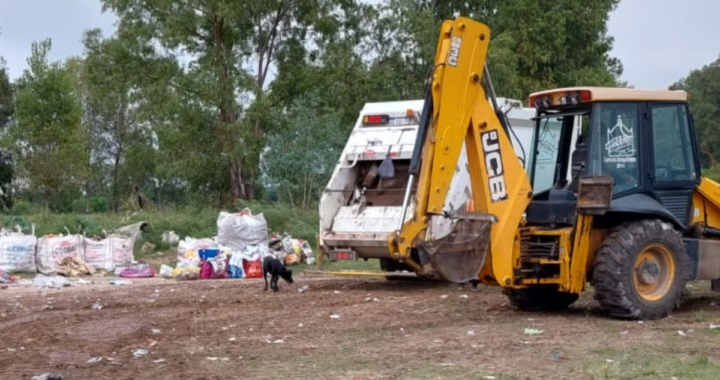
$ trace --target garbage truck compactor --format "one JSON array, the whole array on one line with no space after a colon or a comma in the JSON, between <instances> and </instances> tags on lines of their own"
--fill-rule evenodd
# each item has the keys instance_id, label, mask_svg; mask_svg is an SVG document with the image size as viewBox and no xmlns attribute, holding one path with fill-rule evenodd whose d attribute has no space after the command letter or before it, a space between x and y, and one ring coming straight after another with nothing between
<instances>
[{"instance_id":1,"label":"garbage truck compactor","mask_svg":"<svg viewBox=\"0 0 720 380\"><path fill-rule=\"evenodd\" d=\"M499 285L514 306L527 310L562 309L573 303L589 282L593 285L595 298L612 316L641 319L667 317L680 303L688 280L710 280L713 290L720 290L720 184L701 176L697 142L685 92L586 87L562 88L530 94L530 105L536 108L533 147L527 156L527 173L516 156L504 116L493 107L494 91L485 63L491 31L485 24L461 17L443 23L432 70L426 84L426 94L403 202L403 214L410 208L412 213L388 239L389 257L404 262L421 275L435 275L459 284L475 278L488 285ZM465 144L473 195L470 207L448 210L443 208L455 166ZM533 185L548 180L547 173L537 176L537 167L549 161L555 168L550 187L533 191ZM431 228L434 219L444 219L450 227L445 231Z\"/></svg>"}]
</instances>

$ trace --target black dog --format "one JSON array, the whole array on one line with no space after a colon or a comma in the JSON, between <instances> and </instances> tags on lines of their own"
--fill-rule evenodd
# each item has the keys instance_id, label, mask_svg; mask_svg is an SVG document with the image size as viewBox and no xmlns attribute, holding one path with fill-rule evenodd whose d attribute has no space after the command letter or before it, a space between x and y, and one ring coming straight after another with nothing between
<instances>
[{"instance_id":1,"label":"black dog","mask_svg":"<svg viewBox=\"0 0 720 380\"><path fill-rule=\"evenodd\" d=\"M263 276L265 280L265 286L264 290L267 291L268 287L267 274L271 274L270 286L273 291L277 292L279 289L278 283L279 277L283 278L288 284L293 284L292 274L292 270L286 268L280 260L272 256L266 256L263 262Z\"/></svg>"},{"instance_id":2,"label":"black dog","mask_svg":"<svg viewBox=\"0 0 720 380\"><path fill-rule=\"evenodd\" d=\"M477 290L478 284L481 282L478 280L474 279L467 282L468 283L472 285L471 290L474 292L478 291ZM460 283L459 285L459 289L464 289L465 283Z\"/></svg>"}]
</instances>

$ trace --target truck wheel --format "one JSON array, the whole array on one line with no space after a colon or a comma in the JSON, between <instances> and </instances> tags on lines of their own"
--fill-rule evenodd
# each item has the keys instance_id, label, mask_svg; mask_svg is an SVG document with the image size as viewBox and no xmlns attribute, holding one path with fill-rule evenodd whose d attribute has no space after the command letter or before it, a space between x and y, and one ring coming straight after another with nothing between
<instances>
[{"instance_id":1,"label":"truck wheel","mask_svg":"<svg viewBox=\"0 0 720 380\"><path fill-rule=\"evenodd\" d=\"M572 293L560 292L556 286L536 285L529 288L521 289L515 289L507 288L502 291L508 298L511 304L518 309L525 311L554 311L566 309L579 298L578 294Z\"/></svg>"},{"instance_id":2,"label":"truck wheel","mask_svg":"<svg viewBox=\"0 0 720 380\"><path fill-rule=\"evenodd\" d=\"M666 317L680 304L689 268L689 262L681 234L671 225L660 220L642 220L622 225L614 229L604 240L596 256L593 271L593 285L595 289L595 298L613 317L636 319L656 319Z\"/></svg>"}]
</instances>

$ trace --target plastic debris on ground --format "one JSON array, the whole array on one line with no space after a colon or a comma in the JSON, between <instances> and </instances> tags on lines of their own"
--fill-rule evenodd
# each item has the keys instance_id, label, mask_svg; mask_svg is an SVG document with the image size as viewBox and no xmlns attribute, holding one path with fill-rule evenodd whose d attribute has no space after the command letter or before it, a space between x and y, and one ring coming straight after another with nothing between
<instances>
[{"instance_id":1,"label":"plastic debris on ground","mask_svg":"<svg viewBox=\"0 0 720 380\"><path fill-rule=\"evenodd\" d=\"M148 350L144 349L136 349L132 351L134 357L138 358L146 355L150 352Z\"/></svg>"},{"instance_id":2,"label":"plastic debris on ground","mask_svg":"<svg viewBox=\"0 0 720 380\"><path fill-rule=\"evenodd\" d=\"M539 335L544 333L544 331L542 330L537 329L533 328L525 328L525 334L528 335Z\"/></svg>"},{"instance_id":3,"label":"plastic debris on ground","mask_svg":"<svg viewBox=\"0 0 720 380\"><path fill-rule=\"evenodd\" d=\"M4 271L5 270L0 269L0 283L5 283L14 282L18 279L16 277L12 275L8 272Z\"/></svg>"},{"instance_id":4,"label":"plastic debris on ground","mask_svg":"<svg viewBox=\"0 0 720 380\"><path fill-rule=\"evenodd\" d=\"M173 278L173 268L167 265L163 264L162 264L160 268L160 276L166 279L169 279Z\"/></svg>"},{"instance_id":5,"label":"plastic debris on ground","mask_svg":"<svg viewBox=\"0 0 720 380\"><path fill-rule=\"evenodd\" d=\"M112 280L108 283L111 285L119 286L128 285L132 284L132 282L128 280L124 280L116 279L114 280Z\"/></svg>"},{"instance_id":6,"label":"plastic debris on ground","mask_svg":"<svg viewBox=\"0 0 720 380\"><path fill-rule=\"evenodd\" d=\"M49 373L43 373L45 374L37 375L32 377L31 380L63 380L64 378L62 375Z\"/></svg>"},{"instance_id":7,"label":"plastic debris on ground","mask_svg":"<svg viewBox=\"0 0 720 380\"><path fill-rule=\"evenodd\" d=\"M178 242L177 251L177 263L174 269L169 265L161 265L160 274L163 278L180 280L258 278L262 277L262 262L268 255L277 258L287 265L293 265L301 263L314 264L314 254L307 241L292 238L288 233L283 237L277 234L268 235L268 225L262 213L254 215L248 208L236 213L220 212L217 221L218 235L212 238L195 238L187 236ZM164 241L171 242L174 232L166 231L163 236ZM298 292L304 292L308 288L300 288Z\"/></svg>"},{"instance_id":8,"label":"plastic debris on ground","mask_svg":"<svg viewBox=\"0 0 720 380\"><path fill-rule=\"evenodd\" d=\"M163 242L171 245L178 244L180 239L178 235L173 231L165 231L161 236Z\"/></svg>"},{"instance_id":9,"label":"plastic debris on ground","mask_svg":"<svg viewBox=\"0 0 720 380\"><path fill-rule=\"evenodd\" d=\"M33 281L33 286L40 288L60 288L70 286L72 285L70 281L65 277L57 275L52 276L48 276L43 274L38 274Z\"/></svg>"},{"instance_id":10,"label":"plastic debris on ground","mask_svg":"<svg viewBox=\"0 0 720 380\"><path fill-rule=\"evenodd\" d=\"M150 278L155 277L155 269L151 266L146 263L140 262L141 263L134 264L120 272L118 276L125 278Z\"/></svg>"}]
</instances>

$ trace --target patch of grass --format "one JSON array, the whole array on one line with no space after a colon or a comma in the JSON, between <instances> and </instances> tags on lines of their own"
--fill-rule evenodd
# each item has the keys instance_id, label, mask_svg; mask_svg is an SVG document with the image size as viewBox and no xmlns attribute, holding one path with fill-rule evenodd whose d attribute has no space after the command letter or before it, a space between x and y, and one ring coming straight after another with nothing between
<instances>
[{"instance_id":1,"label":"patch of grass","mask_svg":"<svg viewBox=\"0 0 720 380\"><path fill-rule=\"evenodd\" d=\"M696 322L706 322L710 320L711 318L709 314L704 310L698 310L700 311L696 311L693 315L693 320Z\"/></svg>"},{"instance_id":2,"label":"patch of grass","mask_svg":"<svg viewBox=\"0 0 720 380\"><path fill-rule=\"evenodd\" d=\"M697 351L691 355L682 355L674 353L659 352L650 348L631 347L626 349L608 349L602 350L605 354L600 357L596 357L590 362L586 362L584 371L594 379L617 380L644 380L667 379L675 378L680 379L711 380L717 379L720 370L720 366L712 362L706 354Z\"/></svg>"}]
</instances>

